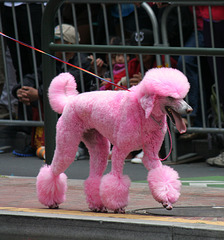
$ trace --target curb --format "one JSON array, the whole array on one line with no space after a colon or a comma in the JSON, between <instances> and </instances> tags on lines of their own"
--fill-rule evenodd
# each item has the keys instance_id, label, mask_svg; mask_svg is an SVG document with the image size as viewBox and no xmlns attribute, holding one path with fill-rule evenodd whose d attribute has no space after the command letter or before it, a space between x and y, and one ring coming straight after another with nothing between
<instances>
[{"instance_id":1,"label":"curb","mask_svg":"<svg viewBox=\"0 0 224 240\"><path fill-rule=\"evenodd\" d=\"M24 212L24 209L18 209L21 211L0 210L0 234L2 240L15 239L20 240L25 239L46 240L72 239L111 240L128 239L132 240L151 239L161 240L178 239L186 240L193 239L224 239L224 230L223 225L212 225L208 224L182 221L182 222L176 219L170 222L162 221L162 217L150 217L152 220L143 219L138 215L138 219L133 219L131 215L127 214L128 218L121 214L104 214L104 216L87 212L81 212L77 211L76 214L71 214L46 213L42 208L42 212Z\"/></svg>"}]
</instances>

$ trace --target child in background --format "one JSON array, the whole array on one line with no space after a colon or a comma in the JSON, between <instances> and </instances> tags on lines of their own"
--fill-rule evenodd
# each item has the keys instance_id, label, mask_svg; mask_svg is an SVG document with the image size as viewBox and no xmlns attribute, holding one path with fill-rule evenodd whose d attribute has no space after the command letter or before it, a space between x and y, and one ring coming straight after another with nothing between
<instances>
[{"instance_id":1,"label":"child in background","mask_svg":"<svg viewBox=\"0 0 224 240\"><path fill-rule=\"evenodd\" d=\"M116 54L115 57L115 63L113 69L113 74L115 75L119 73L125 69L125 58L124 54ZM130 58L128 55L126 56L127 62L129 62Z\"/></svg>"},{"instance_id":2,"label":"child in background","mask_svg":"<svg viewBox=\"0 0 224 240\"><path fill-rule=\"evenodd\" d=\"M114 76L118 74L124 70L125 70L125 55L120 53L116 53L118 54L111 54L111 61L113 69L113 76ZM121 41L120 37L112 37L110 41L110 44L113 45L121 45ZM102 81L100 90L105 90L112 89L107 85L111 85L111 84L105 81ZM108 71L104 74L104 78L109 81L111 81L111 75L109 71ZM130 58L130 56L128 55L126 55L127 64L129 62ZM109 62L109 60L106 61Z\"/></svg>"},{"instance_id":3,"label":"child in background","mask_svg":"<svg viewBox=\"0 0 224 240\"><path fill-rule=\"evenodd\" d=\"M15 85L12 91L13 96L15 96L21 102L28 106L32 106L32 120L39 120L39 114L37 101L39 98L41 107L42 117L44 120L43 103L43 88L42 65L37 70L37 76L38 86L36 80L36 74L34 73L26 75L23 79L23 86L20 84ZM44 127L33 127L31 144L27 145L24 149L15 149L13 152L14 155L21 157L28 157L36 155L36 150L41 147L43 148L45 144L44 141ZM66 24L62 24L61 27L57 26L55 28L55 43L58 44L62 43L61 40L61 34L65 44L74 44L80 40L78 34L78 39L76 42L76 35L75 29L72 25ZM80 56L81 64L82 68L87 70L93 72L94 59L93 56L86 53L81 53ZM83 80L84 88L85 92L95 90L95 77L89 74L84 72L83 75ZM67 72L73 75L76 80L77 86L77 90L82 93L82 88L80 70L67 65ZM77 53L73 52L65 52L65 60L73 65L78 66L79 64L79 58ZM56 73L58 74L65 71L64 64L56 60ZM100 58L96 59L97 71L99 72L102 67L104 63ZM62 52L60 51L55 53L55 56L60 59L64 58L63 57ZM79 154L79 157L83 154Z\"/></svg>"},{"instance_id":4,"label":"child in background","mask_svg":"<svg viewBox=\"0 0 224 240\"><path fill-rule=\"evenodd\" d=\"M113 66L113 76L115 76L120 73L124 71L125 71L125 58L124 54L116 54L112 57L114 58L114 62L115 62ZM100 90L107 90L111 89L111 84L105 81L104 80L101 84L101 86ZM128 55L126 55L127 62L129 62L130 58L130 56ZM111 81L111 78L104 78L107 80Z\"/></svg>"},{"instance_id":5,"label":"child in background","mask_svg":"<svg viewBox=\"0 0 224 240\"><path fill-rule=\"evenodd\" d=\"M135 58L131 59L128 63L128 74L130 85L130 86L134 86L138 84L142 79L143 77L141 71L141 64L140 60L139 55L136 54ZM153 46L154 42L153 33L151 30L147 29L141 29L139 33L135 32L132 35L130 41L130 45L134 46L138 46L138 42L140 42L141 46ZM155 55L145 54L143 56L142 54L143 67L145 73L149 69L157 67L157 64ZM123 70L119 72L114 75L114 83L115 83L124 87L128 87L127 80L127 75L125 67ZM105 89L107 90L111 90L112 88L110 83L106 83L105 85ZM176 62L175 60L171 58L171 65L172 67L176 67ZM165 66L165 58L166 57L162 56L162 65Z\"/></svg>"}]
</instances>

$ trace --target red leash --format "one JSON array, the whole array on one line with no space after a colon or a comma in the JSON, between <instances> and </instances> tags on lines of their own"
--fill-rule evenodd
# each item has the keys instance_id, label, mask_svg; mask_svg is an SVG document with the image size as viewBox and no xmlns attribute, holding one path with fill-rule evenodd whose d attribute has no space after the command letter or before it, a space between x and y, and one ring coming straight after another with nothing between
<instances>
[{"instance_id":1,"label":"red leash","mask_svg":"<svg viewBox=\"0 0 224 240\"><path fill-rule=\"evenodd\" d=\"M80 70L89 74L103 81L105 81L121 89L129 91L128 89L124 87L114 83L99 76L94 73L91 72L80 67L74 65L54 56L41 50L34 47L30 45L15 39L1 32L0 31L0 35L1 35L18 43L24 46L39 52L48 56L58 61L63 63Z\"/></svg>"}]
</instances>

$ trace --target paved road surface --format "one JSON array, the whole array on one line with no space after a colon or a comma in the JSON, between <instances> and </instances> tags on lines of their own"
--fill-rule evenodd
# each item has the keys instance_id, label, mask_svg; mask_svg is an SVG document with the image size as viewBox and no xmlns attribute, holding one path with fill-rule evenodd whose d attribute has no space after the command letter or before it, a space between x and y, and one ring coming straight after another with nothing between
<instances>
[{"instance_id":1,"label":"paved road surface","mask_svg":"<svg viewBox=\"0 0 224 240\"><path fill-rule=\"evenodd\" d=\"M12 153L5 153L0 155L0 175L24 176L31 177L36 177L38 173L40 168L44 163L43 161L36 157L23 158L14 156ZM181 178L203 177L212 176L224 176L224 168L212 167L208 165L203 161L200 162L171 165L175 170L177 170ZM66 172L68 178L73 179L85 179L88 177L89 165L89 160L79 160L72 163ZM130 162L125 162L124 173L129 175L132 181L139 181L146 180L147 176L147 171L142 164L133 164ZM110 172L111 163L109 162L106 172Z\"/></svg>"}]
</instances>

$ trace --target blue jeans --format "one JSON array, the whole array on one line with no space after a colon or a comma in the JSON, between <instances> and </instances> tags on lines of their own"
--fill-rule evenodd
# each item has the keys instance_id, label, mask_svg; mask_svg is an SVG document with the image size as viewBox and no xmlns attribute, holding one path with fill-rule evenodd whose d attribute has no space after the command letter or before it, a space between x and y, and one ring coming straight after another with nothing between
<instances>
[{"instance_id":1,"label":"blue jeans","mask_svg":"<svg viewBox=\"0 0 224 240\"><path fill-rule=\"evenodd\" d=\"M223 111L224 109L224 76L223 72L224 64L224 57L216 57L216 66L217 74L219 89L220 98L220 102L223 106ZM215 22L213 22L214 40L214 44L216 48L223 48L224 46L224 30L223 32L224 24L224 19L223 21ZM205 45L207 47L212 47L211 40L210 25L208 21L204 21L204 26L203 30ZM214 77L214 68L213 61L212 57L208 57L208 61L211 72Z\"/></svg>"},{"instance_id":2,"label":"blue jeans","mask_svg":"<svg viewBox=\"0 0 224 240\"><path fill-rule=\"evenodd\" d=\"M198 112L200 102L199 101L199 78L198 67L197 56L184 56L185 65L186 71L186 75L189 81L190 85L190 92L189 90L188 97L189 103L193 109L191 116L196 116ZM185 44L185 47L196 47L195 34L193 31L191 35L188 39ZM202 31L198 31L198 46L203 48L204 44L204 40ZM183 60L182 56L179 56L177 64L177 68L181 71L183 72L184 67L183 66Z\"/></svg>"}]
</instances>

